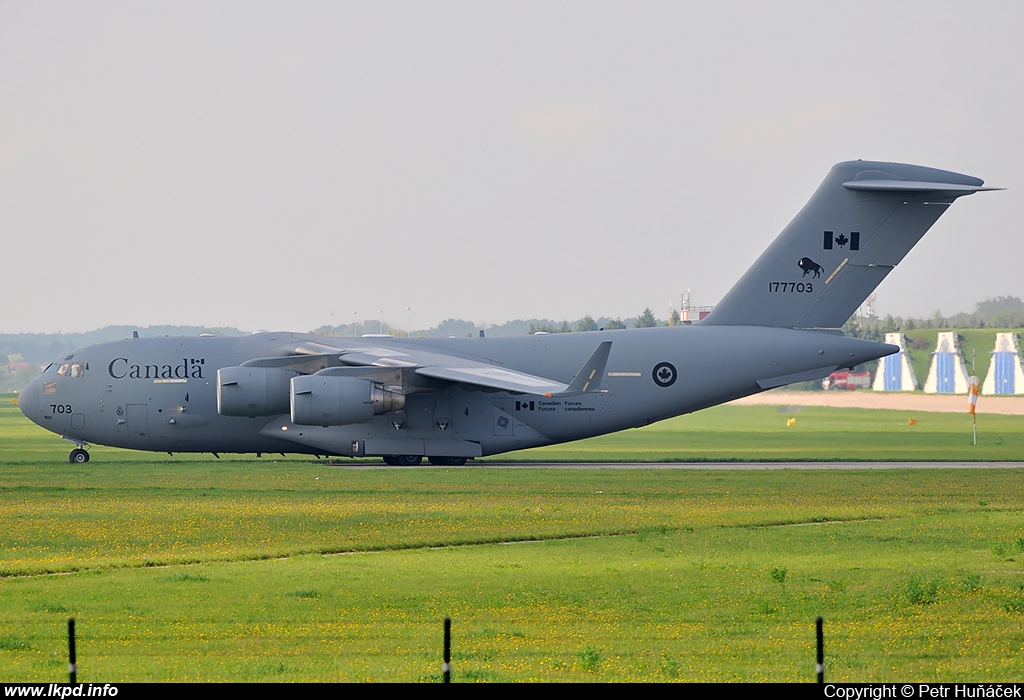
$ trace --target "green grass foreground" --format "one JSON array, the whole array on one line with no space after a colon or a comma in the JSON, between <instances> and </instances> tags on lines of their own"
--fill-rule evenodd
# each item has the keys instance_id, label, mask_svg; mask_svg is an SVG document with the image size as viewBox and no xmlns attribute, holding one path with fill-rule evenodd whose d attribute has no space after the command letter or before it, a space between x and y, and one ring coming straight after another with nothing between
<instances>
[{"instance_id":1,"label":"green grass foreground","mask_svg":"<svg viewBox=\"0 0 1024 700\"><path fill-rule=\"evenodd\" d=\"M911 411L815 407L721 406L636 429L567 444L510 453L486 460L513 461L714 462L745 461L933 461L956 462L1024 460L1024 419L1020 416L978 414L978 443L973 445L972 420L965 410L963 414Z\"/></svg>"},{"instance_id":2,"label":"green grass foreground","mask_svg":"<svg viewBox=\"0 0 1024 700\"><path fill-rule=\"evenodd\" d=\"M440 679L442 618L453 617L453 681L813 681L814 616L825 617L827 679L837 681L1008 681L1024 677L1024 469L814 470L735 471L642 469L343 469L310 460L176 458L97 448L86 466L66 463L67 445L27 423L14 408L0 412L0 682L66 680L66 618L77 618L79 681L431 681ZM886 411L804 410L790 429L775 409L722 407L678 421L676 442L733 442L730 460L756 448L756 435L781 437L752 457L761 460L797 448L782 438L818 434L817 450L832 440L835 453L856 436L941 434L929 425L943 414L920 414L917 427ZM669 441L674 421L618 436L626 440L656 432L647 442ZM1019 417L1002 427L1003 445L1020 445Z\"/></svg>"}]
</instances>

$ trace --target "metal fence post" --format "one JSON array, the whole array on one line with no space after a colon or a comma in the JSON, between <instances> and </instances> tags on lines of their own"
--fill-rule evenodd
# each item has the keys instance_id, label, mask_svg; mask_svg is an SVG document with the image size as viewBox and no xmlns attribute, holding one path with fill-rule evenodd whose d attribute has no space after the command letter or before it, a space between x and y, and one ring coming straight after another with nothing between
<instances>
[{"instance_id":1,"label":"metal fence post","mask_svg":"<svg viewBox=\"0 0 1024 700\"><path fill-rule=\"evenodd\" d=\"M444 620L444 625L443 676L443 683L450 683L451 666L450 661L450 646L451 618L447 616Z\"/></svg>"},{"instance_id":2,"label":"metal fence post","mask_svg":"<svg viewBox=\"0 0 1024 700\"><path fill-rule=\"evenodd\" d=\"M819 615L816 620L817 663L816 665L817 683L824 683L824 655L823 632L823 618Z\"/></svg>"},{"instance_id":3,"label":"metal fence post","mask_svg":"<svg viewBox=\"0 0 1024 700\"><path fill-rule=\"evenodd\" d=\"M75 635L75 620L73 617L68 619L69 664L68 668L69 674L69 684L76 684L77 671L76 660Z\"/></svg>"}]
</instances>

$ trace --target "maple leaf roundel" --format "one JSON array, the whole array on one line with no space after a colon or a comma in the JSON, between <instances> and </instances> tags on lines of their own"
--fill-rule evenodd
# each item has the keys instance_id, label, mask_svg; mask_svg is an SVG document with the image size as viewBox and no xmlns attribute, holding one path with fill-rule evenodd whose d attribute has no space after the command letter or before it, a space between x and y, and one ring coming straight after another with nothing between
<instances>
[{"instance_id":1,"label":"maple leaf roundel","mask_svg":"<svg viewBox=\"0 0 1024 700\"><path fill-rule=\"evenodd\" d=\"M671 363L663 362L656 365L651 373L654 381L658 386L665 387L669 387L676 381L677 375L676 369Z\"/></svg>"}]
</instances>

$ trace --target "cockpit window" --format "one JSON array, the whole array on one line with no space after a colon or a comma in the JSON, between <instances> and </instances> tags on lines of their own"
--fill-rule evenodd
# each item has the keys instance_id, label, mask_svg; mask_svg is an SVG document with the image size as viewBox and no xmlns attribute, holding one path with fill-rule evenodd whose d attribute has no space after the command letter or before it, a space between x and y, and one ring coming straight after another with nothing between
<instances>
[{"instance_id":1,"label":"cockpit window","mask_svg":"<svg viewBox=\"0 0 1024 700\"><path fill-rule=\"evenodd\" d=\"M74 378L80 378L84 376L86 368L85 364L81 362L63 362L56 369L57 374ZM46 371L47 372L53 371L51 369L54 365L49 366Z\"/></svg>"},{"instance_id":2,"label":"cockpit window","mask_svg":"<svg viewBox=\"0 0 1024 700\"><path fill-rule=\"evenodd\" d=\"M58 363L51 363L44 369L43 374L52 373L57 371L58 367Z\"/></svg>"}]
</instances>

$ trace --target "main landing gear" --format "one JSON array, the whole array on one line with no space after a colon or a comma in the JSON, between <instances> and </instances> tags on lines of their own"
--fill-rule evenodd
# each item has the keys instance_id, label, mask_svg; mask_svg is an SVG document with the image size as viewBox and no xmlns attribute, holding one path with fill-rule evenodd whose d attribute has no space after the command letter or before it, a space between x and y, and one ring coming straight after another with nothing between
<instances>
[{"instance_id":1,"label":"main landing gear","mask_svg":"<svg viewBox=\"0 0 1024 700\"><path fill-rule=\"evenodd\" d=\"M422 461L422 457L418 455L386 455L381 458L387 465L394 466L405 466L410 467L419 466ZM439 466L461 466L465 464L467 460L465 457L443 457L431 456L427 458L432 465Z\"/></svg>"},{"instance_id":2,"label":"main landing gear","mask_svg":"<svg viewBox=\"0 0 1024 700\"><path fill-rule=\"evenodd\" d=\"M468 458L463 457L428 457L428 461L432 464L438 466L461 466L465 464Z\"/></svg>"},{"instance_id":3,"label":"main landing gear","mask_svg":"<svg viewBox=\"0 0 1024 700\"><path fill-rule=\"evenodd\" d=\"M412 467L420 465L422 461L422 457L418 455L386 455L382 457L386 465L395 466L403 466Z\"/></svg>"}]
</instances>

